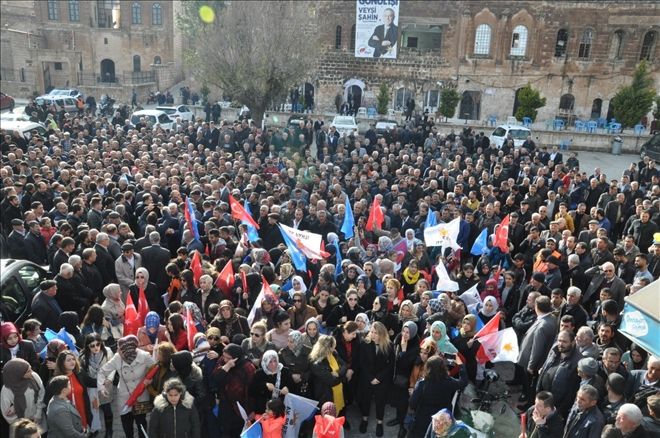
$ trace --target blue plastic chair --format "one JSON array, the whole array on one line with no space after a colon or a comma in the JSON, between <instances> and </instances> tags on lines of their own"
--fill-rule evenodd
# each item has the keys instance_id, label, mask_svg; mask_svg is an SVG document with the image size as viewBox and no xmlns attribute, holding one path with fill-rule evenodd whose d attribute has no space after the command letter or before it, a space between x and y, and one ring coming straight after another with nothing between
<instances>
[{"instance_id":1,"label":"blue plastic chair","mask_svg":"<svg viewBox=\"0 0 660 438\"><path fill-rule=\"evenodd\" d=\"M640 124L638 124L634 126L634 134L638 136L642 135L645 129L644 125Z\"/></svg>"},{"instance_id":2,"label":"blue plastic chair","mask_svg":"<svg viewBox=\"0 0 660 438\"><path fill-rule=\"evenodd\" d=\"M490 115L487 120L489 125L491 126L495 126L497 123L497 117L494 115Z\"/></svg>"},{"instance_id":3,"label":"blue plastic chair","mask_svg":"<svg viewBox=\"0 0 660 438\"><path fill-rule=\"evenodd\" d=\"M572 142L572 140L561 140L559 146L560 150L568 150L570 145Z\"/></svg>"},{"instance_id":4,"label":"blue plastic chair","mask_svg":"<svg viewBox=\"0 0 660 438\"><path fill-rule=\"evenodd\" d=\"M377 116L377 111L375 107L368 107L367 110L367 115L369 118L373 118Z\"/></svg>"},{"instance_id":5,"label":"blue plastic chair","mask_svg":"<svg viewBox=\"0 0 660 438\"><path fill-rule=\"evenodd\" d=\"M607 120L606 119L601 117L597 119L597 127L600 128L605 128L607 124Z\"/></svg>"},{"instance_id":6,"label":"blue plastic chair","mask_svg":"<svg viewBox=\"0 0 660 438\"><path fill-rule=\"evenodd\" d=\"M554 130L562 130L565 128L565 124L564 120L560 119L555 119L553 123L553 126Z\"/></svg>"},{"instance_id":7,"label":"blue plastic chair","mask_svg":"<svg viewBox=\"0 0 660 438\"><path fill-rule=\"evenodd\" d=\"M582 121L578 120L576 120L575 123L575 130L578 132L586 132L586 123Z\"/></svg>"},{"instance_id":8,"label":"blue plastic chair","mask_svg":"<svg viewBox=\"0 0 660 438\"><path fill-rule=\"evenodd\" d=\"M523 117L522 122L523 122L523 126L528 127L530 127L532 123L532 119L529 117Z\"/></svg>"},{"instance_id":9,"label":"blue plastic chair","mask_svg":"<svg viewBox=\"0 0 660 438\"><path fill-rule=\"evenodd\" d=\"M591 120L586 123L586 131L590 133L594 133L597 131L598 125L597 121L595 121Z\"/></svg>"},{"instance_id":10,"label":"blue plastic chair","mask_svg":"<svg viewBox=\"0 0 660 438\"><path fill-rule=\"evenodd\" d=\"M622 129L622 125L619 123L610 123L608 127L608 133L620 133Z\"/></svg>"}]
</instances>

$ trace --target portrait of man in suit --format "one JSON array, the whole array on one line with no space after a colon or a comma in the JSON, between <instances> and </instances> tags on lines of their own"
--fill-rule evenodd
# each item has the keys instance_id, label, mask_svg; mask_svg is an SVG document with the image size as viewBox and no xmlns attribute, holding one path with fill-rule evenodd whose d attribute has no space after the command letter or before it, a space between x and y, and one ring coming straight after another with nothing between
<instances>
[{"instance_id":1,"label":"portrait of man in suit","mask_svg":"<svg viewBox=\"0 0 660 438\"><path fill-rule=\"evenodd\" d=\"M398 39L398 27L394 24L395 14L394 10L391 7L384 10L383 19L383 24L376 26L372 35L369 40L368 45L374 48L373 58L377 58L387 55L392 51L396 44Z\"/></svg>"}]
</instances>

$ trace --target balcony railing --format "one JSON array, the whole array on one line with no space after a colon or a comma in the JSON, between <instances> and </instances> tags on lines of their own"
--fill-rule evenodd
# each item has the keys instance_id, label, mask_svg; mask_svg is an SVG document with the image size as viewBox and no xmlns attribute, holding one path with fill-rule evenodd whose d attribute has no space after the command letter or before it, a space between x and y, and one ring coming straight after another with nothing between
<instances>
[{"instance_id":1,"label":"balcony railing","mask_svg":"<svg viewBox=\"0 0 660 438\"><path fill-rule=\"evenodd\" d=\"M131 85L144 84L156 82L155 71L144 71L142 72L125 72L113 75L108 74L102 75L98 73L78 72L78 85L82 85L93 86L103 84L110 86Z\"/></svg>"}]
</instances>

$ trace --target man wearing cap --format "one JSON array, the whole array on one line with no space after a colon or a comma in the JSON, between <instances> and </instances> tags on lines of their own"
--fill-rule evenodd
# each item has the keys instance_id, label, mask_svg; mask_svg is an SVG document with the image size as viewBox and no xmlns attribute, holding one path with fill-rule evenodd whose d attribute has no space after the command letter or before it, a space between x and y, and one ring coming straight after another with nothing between
<instances>
[{"instance_id":1,"label":"man wearing cap","mask_svg":"<svg viewBox=\"0 0 660 438\"><path fill-rule=\"evenodd\" d=\"M7 245L9 249L9 256L14 259L27 260L27 247L25 241L25 230L23 220L19 219L12 219L10 223L12 230L7 239Z\"/></svg>"},{"instance_id":2,"label":"man wearing cap","mask_svg":"<svg viewBox=\"0 0 660 438\"><path fill-rule=\"evenodd\" d=\"M140 254L134 254L134 245L130 242L124 242L121 247L122 254L115 260L115 270L118 282L122 291L122 297L126 297L130 285L134 283L135 279L135 271L142 266L142 259Z\"/></svg>"},{"instance_id":3,"label":"man wearing cap","mask_svg":"<svg viewBox=\"0 0 660 438\"><path fill-rule=\"evenodd\" d=\"M32 221L27 225L29 226L28 231L25 237L25 242L28 260L29 260L38 265L44 265L47 261L47 249L44 240L41 235L40 227L38 221Z\"/></svg>"},{"instance_id":4,"label":"man wearing cap","mask_svg":"<svg viewBox=\"0 0 660 438\"><path fill-rule=\"evenodd\" d=\"M57 283L53 280L45 280L40 283L40 291L34 297L31 304L31 311L32 317L38 319L42 324L42 329L49 328L55 331L59 331L61 327L59 321L59 316L62 312L62 309L54 297L57 293Z\"/></svg>"},{"instance_id":5,"label":"man wearing cap","mask_svg":"<svg viewBox=\"0 0 660 438\"><path fill-rule=\"evenodd\" d=\"M562 274L559 268L560 264L559 259L554 255L550 255L546 260L548 270L545 276L545 283L548 288L552 290L561 286L562 282Z\"/></svg>"}]
</instances>

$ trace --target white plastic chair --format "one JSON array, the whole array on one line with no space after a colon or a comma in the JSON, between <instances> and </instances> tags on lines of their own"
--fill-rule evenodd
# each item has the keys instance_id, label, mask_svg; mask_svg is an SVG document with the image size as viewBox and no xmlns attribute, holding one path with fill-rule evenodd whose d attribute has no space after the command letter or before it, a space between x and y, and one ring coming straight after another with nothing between
<instances>
[{"instance_id":1,"label":"white plastic chair","mask_svg":"<svg viewBox=\"0 0 660 438\"><path fill-rule=\"evenodd\" d=\"M366 107L359 107L357 112L357 116L360 117L367 117L367 111Z\"/></svg>"}]
</instances>

